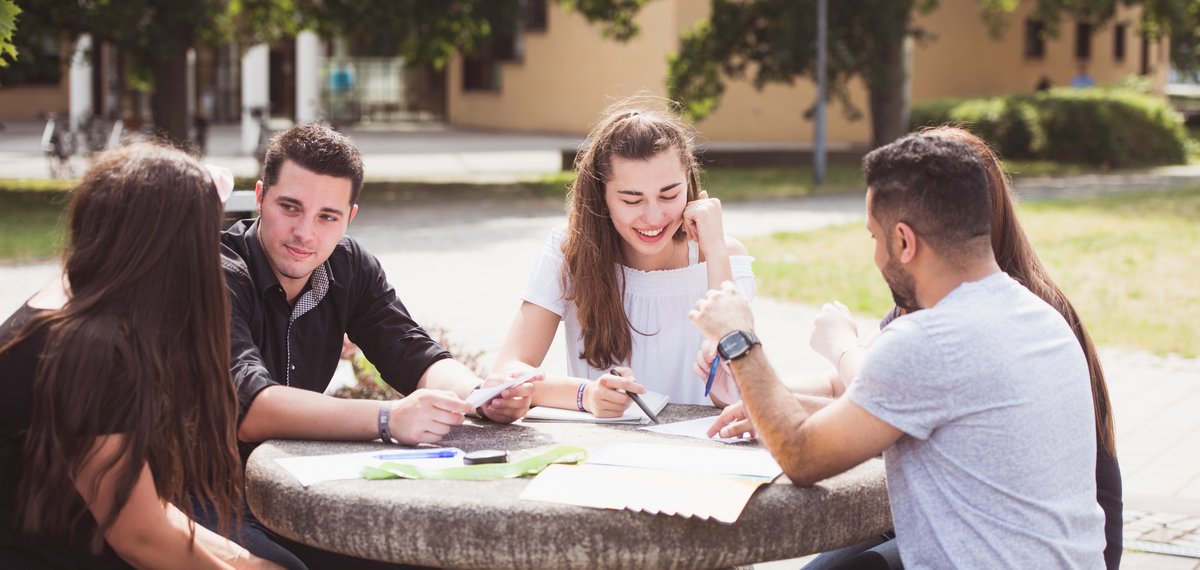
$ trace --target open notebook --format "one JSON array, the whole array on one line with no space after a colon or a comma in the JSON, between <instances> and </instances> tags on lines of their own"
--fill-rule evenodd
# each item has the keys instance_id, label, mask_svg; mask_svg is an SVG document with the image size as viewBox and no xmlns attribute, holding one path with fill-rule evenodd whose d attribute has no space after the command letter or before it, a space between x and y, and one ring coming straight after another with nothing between
<instances>
[{"instance_id":1,"label":"open notebook","mask_svg":"<svg viewBox=\"0 0 1200 570\"><path fill-rule=\"evenodd\" d=\"M525 420L596 423L618 423L635 424L648 422L650 418L636 405L632 403L622 416L607 418L598 418L587 412L539 406L531 408L525 416ZM669 401L669 395L648 391L641 395L644 402L653 410L656 415L662 411Z\"/></svg>"}]
</instances>

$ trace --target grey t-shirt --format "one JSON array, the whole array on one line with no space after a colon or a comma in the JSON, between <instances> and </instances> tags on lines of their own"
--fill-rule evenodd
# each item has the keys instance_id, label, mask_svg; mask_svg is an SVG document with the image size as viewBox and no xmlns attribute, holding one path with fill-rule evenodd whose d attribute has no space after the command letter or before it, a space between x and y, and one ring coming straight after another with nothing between
<instances>
[{"instance_id":1,"label":"grey t-shirt","mask_svg":"<svg viewBox=\"0 0 1200 570\"><path fill-rule=\"evenodd\" d=\"M905 433L884 455L892 514L905 568L1103 568L1104 518L1096 499L1095 469L1096 443L1088 367L1078 342L1059 313L1002 272L975 282L962 284L932 308L898 318L884 329L867 354L862 369L847 391L848 397L871 414Z\"/></svg>"}]
</instances>

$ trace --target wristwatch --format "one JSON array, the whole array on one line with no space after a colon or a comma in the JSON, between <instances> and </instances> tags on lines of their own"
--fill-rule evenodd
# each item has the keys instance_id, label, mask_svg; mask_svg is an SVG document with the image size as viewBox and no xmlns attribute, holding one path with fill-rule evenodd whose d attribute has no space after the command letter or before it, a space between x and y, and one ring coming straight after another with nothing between
<instances>
[{"instance_id":1,"label":"wristwatch","mask_svg":"<svg viewBox=\"0 0 1200 570\"><path fill-rule=\"evenodd\" d=\"M751 331L736 330L724 336L719 342L717 348L718 352L722 358L728 361L736 360L748 354L752 347L756 345L761 345L760 339Z\"/></svg>"}]
</instances>

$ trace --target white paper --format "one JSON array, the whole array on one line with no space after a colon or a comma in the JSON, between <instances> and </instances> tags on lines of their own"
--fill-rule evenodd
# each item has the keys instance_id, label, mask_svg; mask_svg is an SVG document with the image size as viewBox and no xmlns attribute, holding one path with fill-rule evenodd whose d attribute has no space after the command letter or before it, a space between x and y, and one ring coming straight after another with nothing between
<instances>
[{"instance_id":1,"label":"white paper","mask_svg":"<svg viewBox=\"0 0 1200 570\"><path fill-rule=\"evenodd\" d=\"M375 467L385 462L394 462L436 468L463 466L463 452L456 448L419 448L415 449L395 448L369 452L344 454L279 458L275 461L296 477L303 487L307 487L318 482L336 480L359 479L363 468L369 466ZM453 457L420 458L415 456L434 452L453 452Z\"/></svg>"},{"instance_id":2,"label":"white paper","mask_svg":"<svg viewBox=\"0 0 1200 570\"><path fill-rule=\"evenodd\" d=\"M643 444L618 444L603 448L596 452L590 453L586 463L590 465L609 465L674 471L697 474L709 474L759 478L770 480L781 474L782 470L766 450L752 449L711 448L673 445Z\"/></svg>"},{"instance_id":3,"label":"white paper","mask_svg":"<svg viewBox=\"0 0 1200 570\"><path fill-rule=\"evenodd\" d=\"M734 443L752 441L754 438L738 437L730 437L726 438L718 437L708 437L707 432L718 416L697 419L672 423L646 426L638 429L642 430L669 435L682 436L726 443Z\"/></svg>"},{"instance_id":4,"label":"white paper","mask_svg":"<svg viewBox=\"0 0 1200 570\"><path fill-rule=\"evenodd\" d=\"M599 418L588 412L540 406L531 408L524 418L528 420L590 423L624 423L633 424L649 422L649 417L632 401L622 416L607 418ZM669 395L648 391L640 395L643 400L657 416L669 402Z\"/></svg>"},{"instance_id":5,"label":"white paper","mask_svg":"<svg viewBox=\"0 0 1200 570\"><path fill-rule=\"evenodd\" d=\"M477 408L485 404L496 397L505 390L519 385L529 381L529 380L541 372L538 370L531 370L518 377L496 386L479 388L468 395L466 402L470 404L473 408Z\"/></svg>"}]
</instances>

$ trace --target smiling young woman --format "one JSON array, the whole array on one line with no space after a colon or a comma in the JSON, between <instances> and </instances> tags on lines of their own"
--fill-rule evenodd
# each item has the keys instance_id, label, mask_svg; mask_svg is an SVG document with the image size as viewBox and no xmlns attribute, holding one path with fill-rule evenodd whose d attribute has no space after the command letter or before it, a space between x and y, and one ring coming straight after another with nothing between
<instances>
[{"instance_id":1,"label":"smiling young woman","mask_svg":"<svg viewBox=\"0 0 1200 570\"><path fill-rule=\"evenodd\" d=\"M568 226L551 234L532 273L494 370L500 374L541 365L561 322L566 324L568 359L568 374L550 375L537 388L533 404L589 411L599 417L619 416L632 402L624 392L643 393L648 389L668 394L673 402L694 404L734 402L738 397L731 377L716 383L711 398L704 395L704 378L697 378L690 366L704 339L686 316L696 301L724 281L734 281L745 294L754 295L752 259L740 243L724 234L720 202L699 187L692 131L673 113L645 111L623 104L602 119L588 137L575 163L577 175L570 192Z\"/></svg>"}]
</instances>

